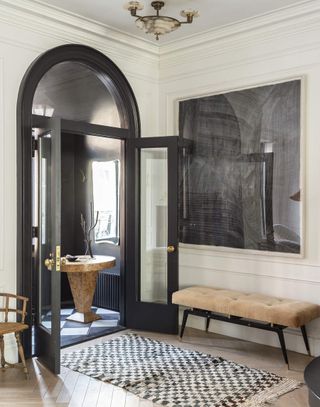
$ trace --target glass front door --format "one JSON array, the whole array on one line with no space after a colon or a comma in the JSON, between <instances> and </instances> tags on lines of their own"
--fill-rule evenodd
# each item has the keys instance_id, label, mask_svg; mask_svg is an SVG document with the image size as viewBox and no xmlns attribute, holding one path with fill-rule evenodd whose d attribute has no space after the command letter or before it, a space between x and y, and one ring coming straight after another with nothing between
<instances>
[{"instance_id":1,"label":"glass front door","mask_svg":"<svg viewBox=\"0 0 320 407\"><path fill-rule=\"evenodd\" d=\"M178 333L178 308L170 302L172 293L178 289L178 226L177 222L178 200L178 137L173 137L126 139L125 202L118 203L125 206L125 272L126 291L121 296L126 303L125 322L127 327L167 333ZM38 145L37 159L38 189L37 203L38 209L37 286L38 300L34 327L35 353L39 358L52 371L58 374L60 367L60 323L61 277L60 273L61 209L61 121L57 118L49 118L33 115L33 127L35 131ZM111 174L117 174L119 163L110 161L104 170ZM111 229L108 225L107 230L112 239L118 239L118 220ZM100 171L101 162L94 164L94 171Z\"/></svg>"},{"instance_id":2,"label":"glass front door","mask_svg":"<svg viewBox=\"0 0 320 407\"><path fill-rule=\"evenodd\" d=\"M171 294L178 289L177 195L178 187L178 137L156 137L154 138L144 138L128 141L128 154L130 162L135 170L129 172L129 184L132 189L128 199L135 197L129 205L131 212L128 216L129 231L130 237L128 242L129 252L133 257L128 259L128 265L131 270L127 276L127 326L129 327L161 332L176 333L178 329L178 314L177 307L171 303Z\"/></svg>"}]
</instances>

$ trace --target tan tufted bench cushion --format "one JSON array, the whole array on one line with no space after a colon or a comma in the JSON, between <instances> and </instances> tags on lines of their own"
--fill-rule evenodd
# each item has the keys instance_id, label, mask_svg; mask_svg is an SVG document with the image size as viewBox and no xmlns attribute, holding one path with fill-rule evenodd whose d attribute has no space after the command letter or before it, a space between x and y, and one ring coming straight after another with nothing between
<instances>
[{"instance_id":1,"label":"tan tufted bench cushion","mask_svg":"<svg viewBox=\"0 0 320 407\"><path fill-rule=\"evenodd\" d=\"M198 309L230 315L250 319L268 322L274 324L297 328L303 326L312 320L320 317L320 306L306 302L295 300L278 298L259 294L253 294L230 290L198 286L193 286L173 293L172 302L175 304Z\"/></svg>"}]
</instances>

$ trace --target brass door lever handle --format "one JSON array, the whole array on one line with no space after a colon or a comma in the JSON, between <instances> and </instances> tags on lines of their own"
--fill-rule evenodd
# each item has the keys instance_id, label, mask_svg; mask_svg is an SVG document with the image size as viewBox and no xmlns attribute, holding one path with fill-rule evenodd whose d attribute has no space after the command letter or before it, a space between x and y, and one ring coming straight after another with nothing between
<instances>
[{"instance_id":1,"label":"brass door lever handle","mask_svg":"<svg viewBox=\"0 0 320 407\"><path fill-rule=\"evenodd\" d=\"M51 253L50 252L49 258L45 259L44 264L48 269L48 270L52 271L53 265L54 267L55 262L53 258Z\"/></svg>"}]
</instances>

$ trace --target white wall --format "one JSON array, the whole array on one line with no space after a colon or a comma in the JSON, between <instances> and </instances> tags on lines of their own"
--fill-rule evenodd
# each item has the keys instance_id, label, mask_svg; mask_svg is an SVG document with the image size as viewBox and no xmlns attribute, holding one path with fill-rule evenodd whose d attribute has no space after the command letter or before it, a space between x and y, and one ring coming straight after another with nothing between
<instances>
[{"instance_id":1,"label":"white wall","mask_svg":"<svg viewBox=\"0 0 320 407\"><path fill-rule=\"evenodd\" d=\"M127 77L133 89L137 99L141 115L142 135L147 136L157 135L158 129L158 69L159 53L157 47L120 33L116 33L103 26L69 15L62 15L54 10L28 0L18 0L12 1L0 0L0 164L0 291L15 293L16 289L16 135L16 105L20 83L28 67L41 53L56 46L69 43L79 43L91 46L101 51L114 61ZM13 338L7 338L7 354L9 359L15 359L15 346Z\"/></svg>"},{"instance_id":2,"label":"white wall","mask_svg":"<svg viewBox=\"0 0 320 407\"><path fill-rule=\"evenodd\" d=\"M215 286L255 292L320 303L320 189L319 185L320 161L320 7L320 1L310 1L303 5L219 29L187 39L181 43L176 42L163 46L160 51L160 135L173 135L178 133L178 100L203 95L207 95L299 77L304 77L303 117L304 125L304 156L305 184L304 188L305 202L305 254L303 258L273 254L267 255L252 253L246 251L187 245L180 245L180 286L198 285ZM212 330L232 336L277 346L278 340L275 334L217 322L211 322ZM308 325L312 354L320 354L320 319ZM300 331L288 330L286 337L288 348L301 352L305 351ZM203 329L205 324L200 318L190 317L189 325Z\"/></svg>"}]
</instances>

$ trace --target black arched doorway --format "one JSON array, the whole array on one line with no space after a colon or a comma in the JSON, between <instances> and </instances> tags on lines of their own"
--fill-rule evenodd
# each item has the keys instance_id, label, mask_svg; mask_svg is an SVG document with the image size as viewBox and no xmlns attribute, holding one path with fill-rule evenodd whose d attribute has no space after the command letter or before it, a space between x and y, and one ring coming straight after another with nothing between
<instances>
[{"instance_id":1,"label":"black arched doorway","mask_svg":"<svg viewBox=\"0 0 320 407\"><path fill-rule=\"evenodd\" d=\"M25 75L20 88L17 113L18 121L17 157L18 169L18 215L17 268L17 290L30 298L29 307L29 325L35 324L41 312L40 308L55 308L52 291L59 285L58 280L67 278L63 275L54 275L57 281L51 281L49 273L42 282L45 289L39 288L39 296L37 285L41 272L37 266L37 254L35 242L38 236L40 225L34 220L35 202L32 182L33 176L33 158L35 146L40 140L35 135L35 128L42 128L42 134L50 128L52 140L42 138L53 143L54 128L59 119L59 132L81 135L87 134L121 140L140 137L140 127L138 107L132 90L126 78L113 62L104 55L89 47L78 45L66 45L51 50L40 56L30 67ZM40 330L39 348L35 351L41 354L57 340L45 334L42 338ZM31 330L25 334L24 343L27 356L31 355ZM120 210L122 216L121 225L123 237L125 236L125 204L123 201ZM121 268L120 273L124 274L125 260L125 244L121 244ZM53 161L47 170L57 174L62 170ZM124 294L124 277L120 289ZM61 151L62 139L60 134L59 147ZM124 301L121 305L124 320ZM44 142L42 150L48 149ZM61 234L54 239L61 240ZM47 206L46 210L52 210L51 216L54 211ZM116 256L120 261L120 252ZM45 156L49 151L42 151ZM59 203L60 209L64 206Z\"/></svg>"},{"instance_id":2,"label":"black arched doorway","mask_svg":"<svg viewBox=\"0 0 320 407\"><path fill-rule=\"evenodd\" d=\"M17 107L17 172L18 176L17 257L17 291L30 298L28 324L37 328L41 325L41 303L39 296L46 299L46 310L52 313L52 321L49 329L34 329L39 340L35 352L52 371L59 372L60 364L60 283L61 279L60 266L61 246L61 147L65 134L102 137L121 141L121 156L126 163L121 168L123 183L119 198L121 254L120 287L121 294L122 324L128 327L175 333L178 327L177 308L171 304L171 295L178 287L177 215L178 165L178 138L172 137L140 138L140 124L138 108L133 92L126 78L113 62L104 55L92 48L80 45L66 45L50 50L42 55L30 66L21 84ZM51 204L49 221L53 229L45 256L35 256L34 241L41 247L43 232L39 232L42 220L41 205L38 201L39 223L37 228L34 223L34 193L32 182L34 169L33 156L36 148L43 153L42 158L47 162L46 177L51 177L51 182L47 188ZM42 265L50 249L54 260L52 273L47 273L47 292L41 292L41 284L35 289L34 274L37 269L36 261ZM31 328L23 338L27 357L32 355ZM57 80L65 91L56 95ZM42 190L42 179L38 183L38 196ZM73 81L83 85L74 88ZM43 223L47 234L49 223ZM38 282L42 277L36 276Z\"/></svg>"}]
</instances>

